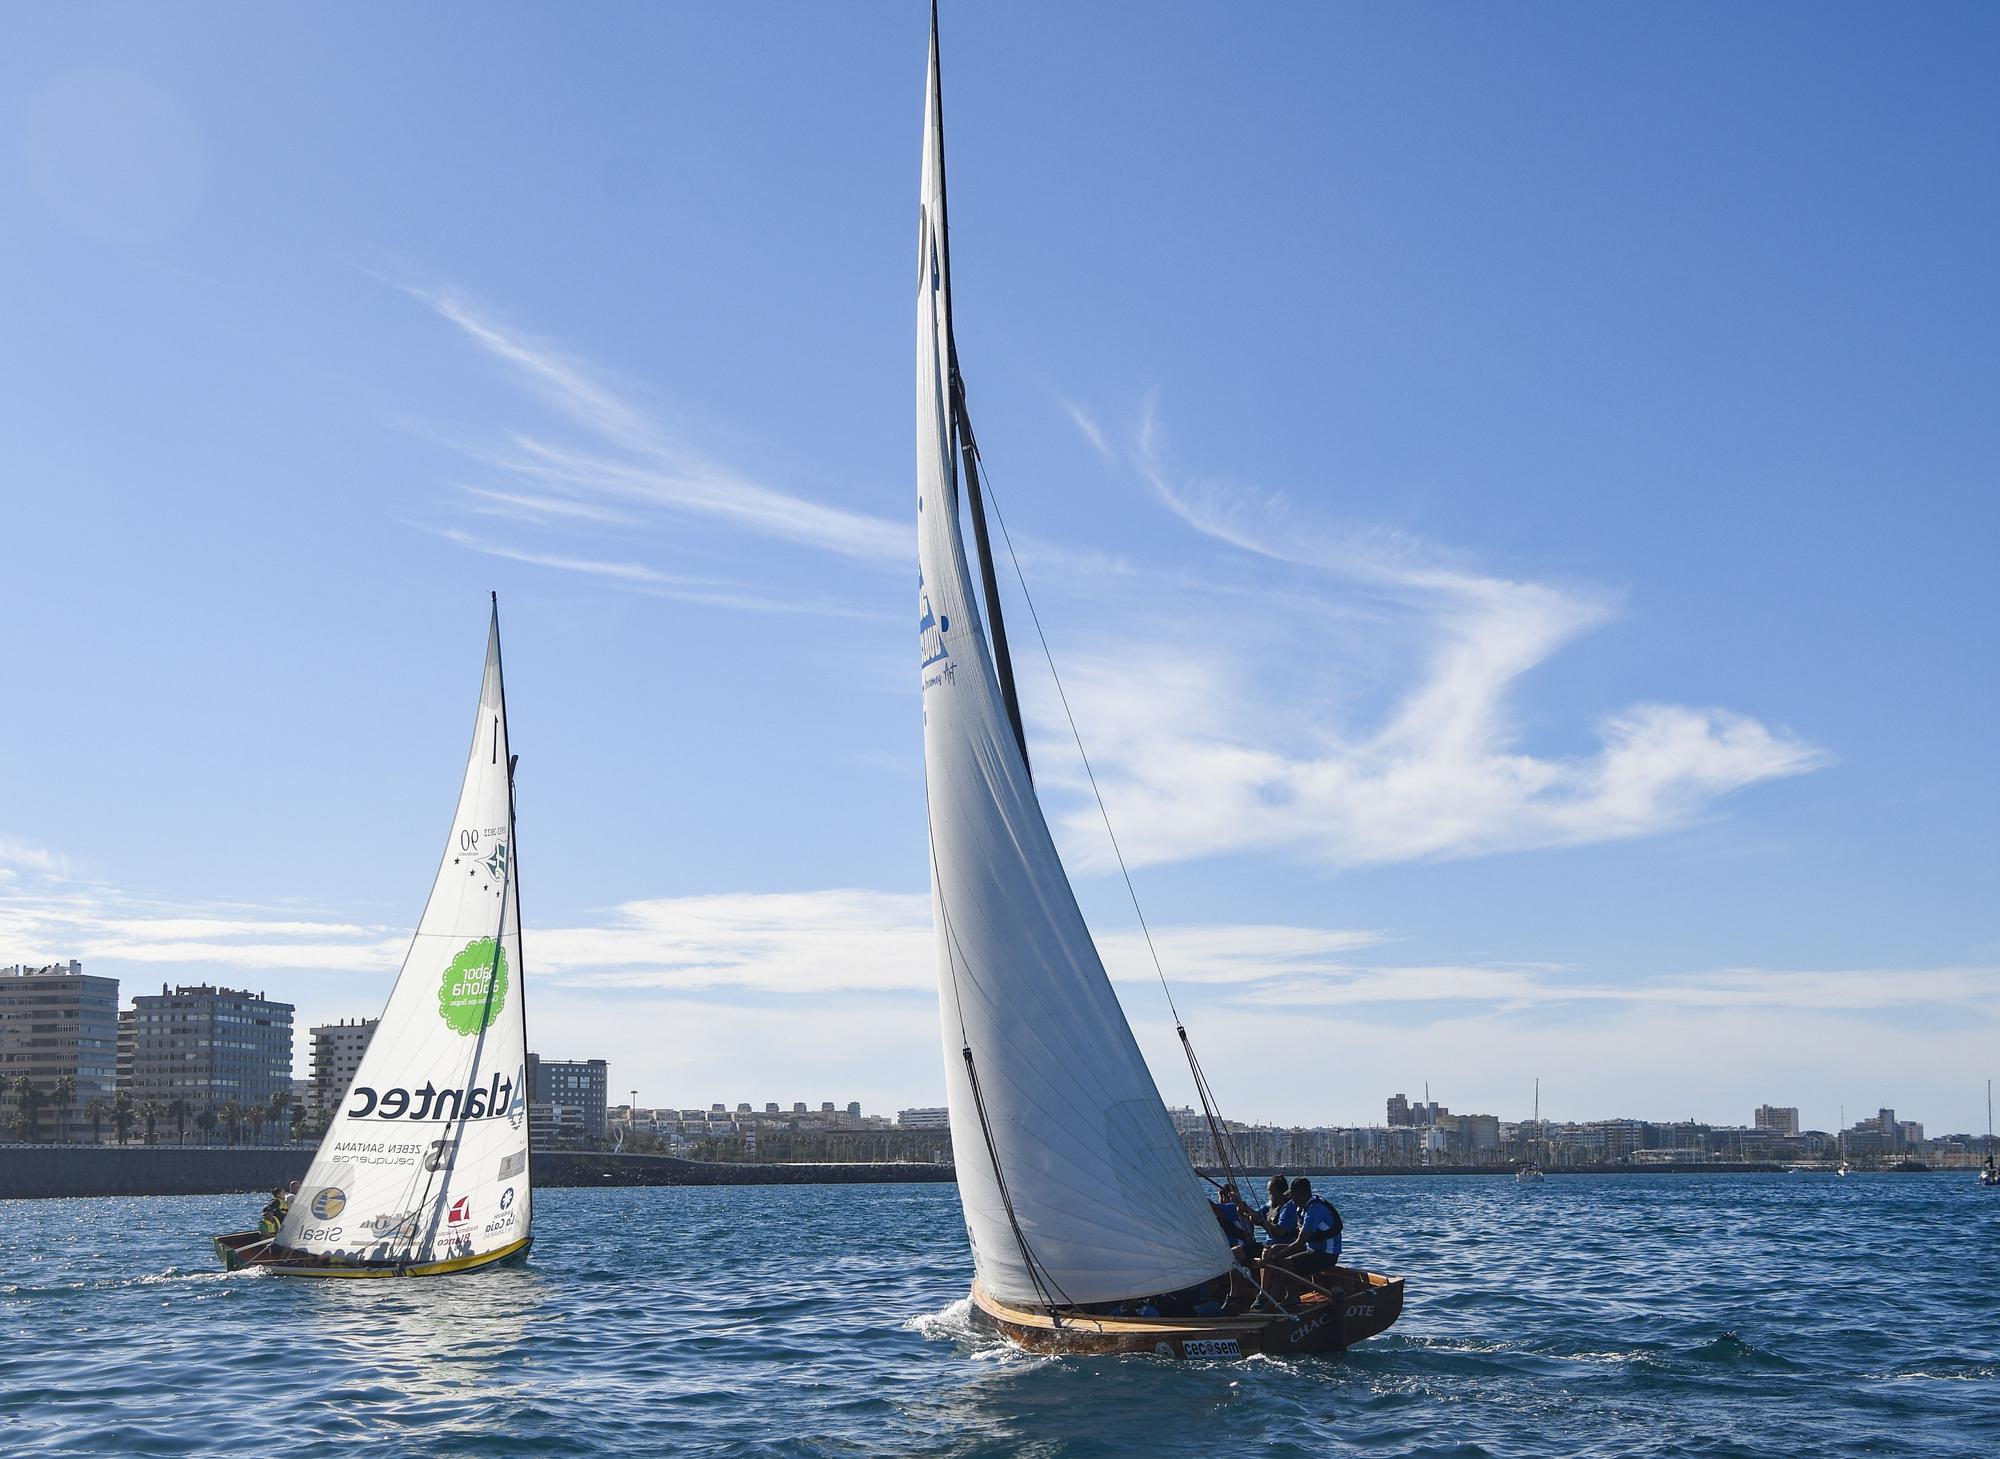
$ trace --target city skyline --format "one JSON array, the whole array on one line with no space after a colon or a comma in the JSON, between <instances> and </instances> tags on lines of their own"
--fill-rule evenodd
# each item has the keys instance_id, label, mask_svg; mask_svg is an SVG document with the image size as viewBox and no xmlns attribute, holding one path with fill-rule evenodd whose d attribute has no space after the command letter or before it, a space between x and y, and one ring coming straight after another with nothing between
<instances>
[{"instance_id":1,"label":"city skyline","mask_svg":"<svg viewBox=\"0 0 2000 1459\"><path fill-rule=\"evenodd\" d=\"M1934 1128L1981 1129L2000 975L1993 839L1992 496L1996 206L1976 44L1938 28L1800 34L1779 15L1732 16L1722 64L1712 28L1651 15L1472 17L1445 33L1416 15L1299 12L1297 45L1213 44L1211 12L1167 6L1140 35L1112 14L954 13L952 105L957 319L996 491L1190 1032L1232 1118L1368 1120L1382 1089L1457 1080L1450 1103L1559 1116L1623 1108L1719 1119L1779 1096L1826 1129L1840 1107L1924 1109ZM12 717L0 741L0 958L81 961L125 984L247 982L297 1006L297 1029L379 1013L444 831L487 587L499 588L519 749L523 934L537 1048L600 1057L642 1089L768 1088L782 1072L888 1110L941 1098L915 664L907 281L918 106L907 16L786 8L511 19L485 34L423 12L400 17L394 51L328 15L22 12L1 63L0 183L18 203L0 247L11 346L0 358L9 494ZM1023 604L1018 652L1038 783L1082 902L1167 1103L1190 1097L1184 1064ZM1197 74L1218 105L1189 109L1147 78ZM1688 70L1709 78L1698 115L1679 103ZM1491 149L1458 146L1468 106Z\"/></svg>"}]
</instances>

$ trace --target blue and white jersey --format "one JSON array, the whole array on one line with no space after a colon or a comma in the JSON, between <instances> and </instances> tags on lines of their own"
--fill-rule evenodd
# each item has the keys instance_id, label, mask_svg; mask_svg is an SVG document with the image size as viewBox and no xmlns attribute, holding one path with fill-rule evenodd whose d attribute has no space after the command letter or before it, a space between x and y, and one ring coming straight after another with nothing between
<instances>
[{"instance_id":1,"label":"blue and white jersey","mask_svg":"<svg viewBox=\"0 0 2000 1459\"><path fill-rule=\"evenodd\" d=\"M1302 1229L1308 1248L1316 1252L1327 1253L1330 1242L1335 1253L1339 1250L1341 1221L1333 1206L1322 1197L1315 1195L1309 1198L1301 1215Z\"/></svg>"},{"instance_id":2,"label":"blue and white jersey","mask_svg":"<svg viewBox=\"0 0 2000 1459\"><path fill-rule=\"evenodd\" d=\"M1264 1207L1273 1241L1289 1243L1298 1239L1302 1214L1300 1207L1294 1202L1287 1199L1274 1215L1268 1215L1270 1207Z\"/></svg>"}]
</instances>

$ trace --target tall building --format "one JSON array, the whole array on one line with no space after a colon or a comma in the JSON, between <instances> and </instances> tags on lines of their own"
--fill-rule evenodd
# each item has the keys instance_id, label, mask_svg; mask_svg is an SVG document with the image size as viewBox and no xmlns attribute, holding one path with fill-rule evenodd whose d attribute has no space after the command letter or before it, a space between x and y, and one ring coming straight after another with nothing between
<instances>
[{"instance_id":1,"label":"tall building","mask_svg":"<svg viewBox=\"0 0 2000 1459\"><path fill-rule=\"evenodd\" d=\"M942 1107L921 1107L901 1110L897 1116L897 1125L902 1128L919 1129L949 1129L949 1110ZM1181 1124L1175 1111L1177 1128Z\"/></svg>"},{"instance_id":2,"label":"tall building","mask_svg":"<svg viewBox=\"0 0 2000 1459\"><path fill-rule=\"evenodd\" d=\"M208 985L180 986L169 990L164 984L159 995L139 995L133 999L135 1032L130 1091L136 1100L185 1101L196 1114L233 1102L244 1109L269 1107L275 1095L290 1095L292 1078L293 1005L268 1000L261 994Z\"/></svg>"},{"instance_id":3,"label":"tall building","mask_svg":"<svg viewBox=\"0 0 2000 1459\"><path fill-rule=\"evenodd\" d=\"M81 963L73 960L37 968L24 965L0 968L0 1092L0 1122L11 1124L20 1107L15 1086L27 1076L49 1101L37 1113L36 1128L62 1137L83 1126L82 1110L92 1099L113 1097L117 1087L117 979L82 974ZM74 1080L74 1095L66 1107L57 1109L52 1102L58 1079Z\"/></svg>"},{"instance_id":4,"label":"tall building","mask_svg":"<svg viewBox=\"0 0 2000 1459\"><path fill-rule=\"evenodd\" d=\"M1797 1135L1800 1131L1799 1110L1794 1107L1777 1107L1765 1105L1755 1109L1754 1129L1785 1135Z\"/></svg>"},{"instance_id":5,"label":"tall building","mask_svg":"<svg viewBox=\"0 0 2000 1459\"><path fill-rule=\"evenodd\" d=\"M1410 1104L1405 1095L1400 1092L1389 1097L1387 1104L1387 1124L1392 1127L1401 1127L1413 1125L1415 1121L1412 1116Z\"/></svg>"},{"instance_id":6,"label":"tall building","mask_svg":"<svg viewBox=\"0 0 2000 1459\"><path fill-rule=\"evenodd\" d=\"M314 1026L309 1031L311 1054L311 1097L308 1108L316 1116L329 1114L342 1103L359 1070L361 1061L379 1023L379 1019L368 1018Z\"/></svg>"},{"instance_id":7,"label":"tall building","mask_svg":"<svg viewBox=\"0 0 2000 1459\"><path fill-rule=\"evenodd\" d=\"M578 1061L546 1060L531 1052L527 1057L531 1134L600 1142L607 1138L608 1071L605 1059Z\"/></svg>"},{"instance_id":8,"label":"tall building","mask_svg":"<svg viewBox=\"0 0 2000 1459\"><path fill-rule=\"evenodd\" d=\"M130 1092L136 1043L136 1013L134 1009L126 1008L117 1011L116 1036L116 1086L119 1091Z\"/></svg>"}]
</instances>

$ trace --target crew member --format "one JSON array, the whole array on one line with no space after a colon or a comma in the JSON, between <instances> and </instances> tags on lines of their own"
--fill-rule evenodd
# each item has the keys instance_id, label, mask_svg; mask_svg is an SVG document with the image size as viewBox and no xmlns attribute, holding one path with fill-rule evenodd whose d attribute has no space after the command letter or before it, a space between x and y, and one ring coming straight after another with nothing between
<instances>
[{"instance_id":1,"label":"crew member","mask_svg":"<svg viewBox=\"0 0 2000 1459\"><path fill-rule=\"evenodd\" d=\"M1266 1251L1266 1262L1291 1274L1309 1279L1336 1266L1341 1251L1344 1222L1338 1210L1324 1197L1314 1193L1308 1180L1302 1176L1291 1183L1285 1213L1296 1213L1297 1237L1282 1245L1275 1244Z\"/></svg>"},{"instance_id":2,"label":"crew member","mask_svg":"<svg viewBox=\"0 0 2000 1459\"><path fill-rule=\"evenodd\" d=\"M1210 1203L1233 1254L1240 1265L1251 1268L1256 1263L1259 1244L1254 1229L1254 1216L1243 1207L1237 1188L1232 1184L1225 1184L1219 1191L1220 1200Z\"/></svg>"}]
</instances>

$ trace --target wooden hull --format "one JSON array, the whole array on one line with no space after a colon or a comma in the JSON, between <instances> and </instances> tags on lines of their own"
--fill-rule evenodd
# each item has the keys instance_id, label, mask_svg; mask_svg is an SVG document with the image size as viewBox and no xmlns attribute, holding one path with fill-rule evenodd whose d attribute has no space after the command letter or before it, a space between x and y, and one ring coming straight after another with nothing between
<instances>
[{"instance_id":1,"label":"wooden hull","mask_svg":"<svg viewBox=\"0 0 2000 1459\"><path fill-rule=\"evenodd\" d=\"M532 1237L527 1237L491 1252L415 1265L379 1262L322 1263L299 1253L271 1247L271 1238L255 1231L214 1236L213 1245L226 1270L261 1269L274 1275L319 1278L387 1278L448 1275L477 1270L526 1256Z\"/></svg>"},{"instance_id":2,"label":"wooden hull","mask_svg":"<svg viewBox=\"0 0 2000 1459\"><path fill-rule=\"evenodd\" d=\"M1336 1352L1387 1329L1402 1312L1404 1280L1342 1267L1320 1275L1319 1282L1341 1294L1338 1301L1310 1293L1295 1314L1252 1313L1234 1317L1146 1318L1064 1314L1059 1321L1048 1312L1016 1307L996 1299L975 1280L970 1294L976 1310L1009 1341L1028 1351L1058 1354L1134 1353L1179 1358L1237 1358L1256 1353L1278 1356Z\"/></svg>"}]
</instances>

